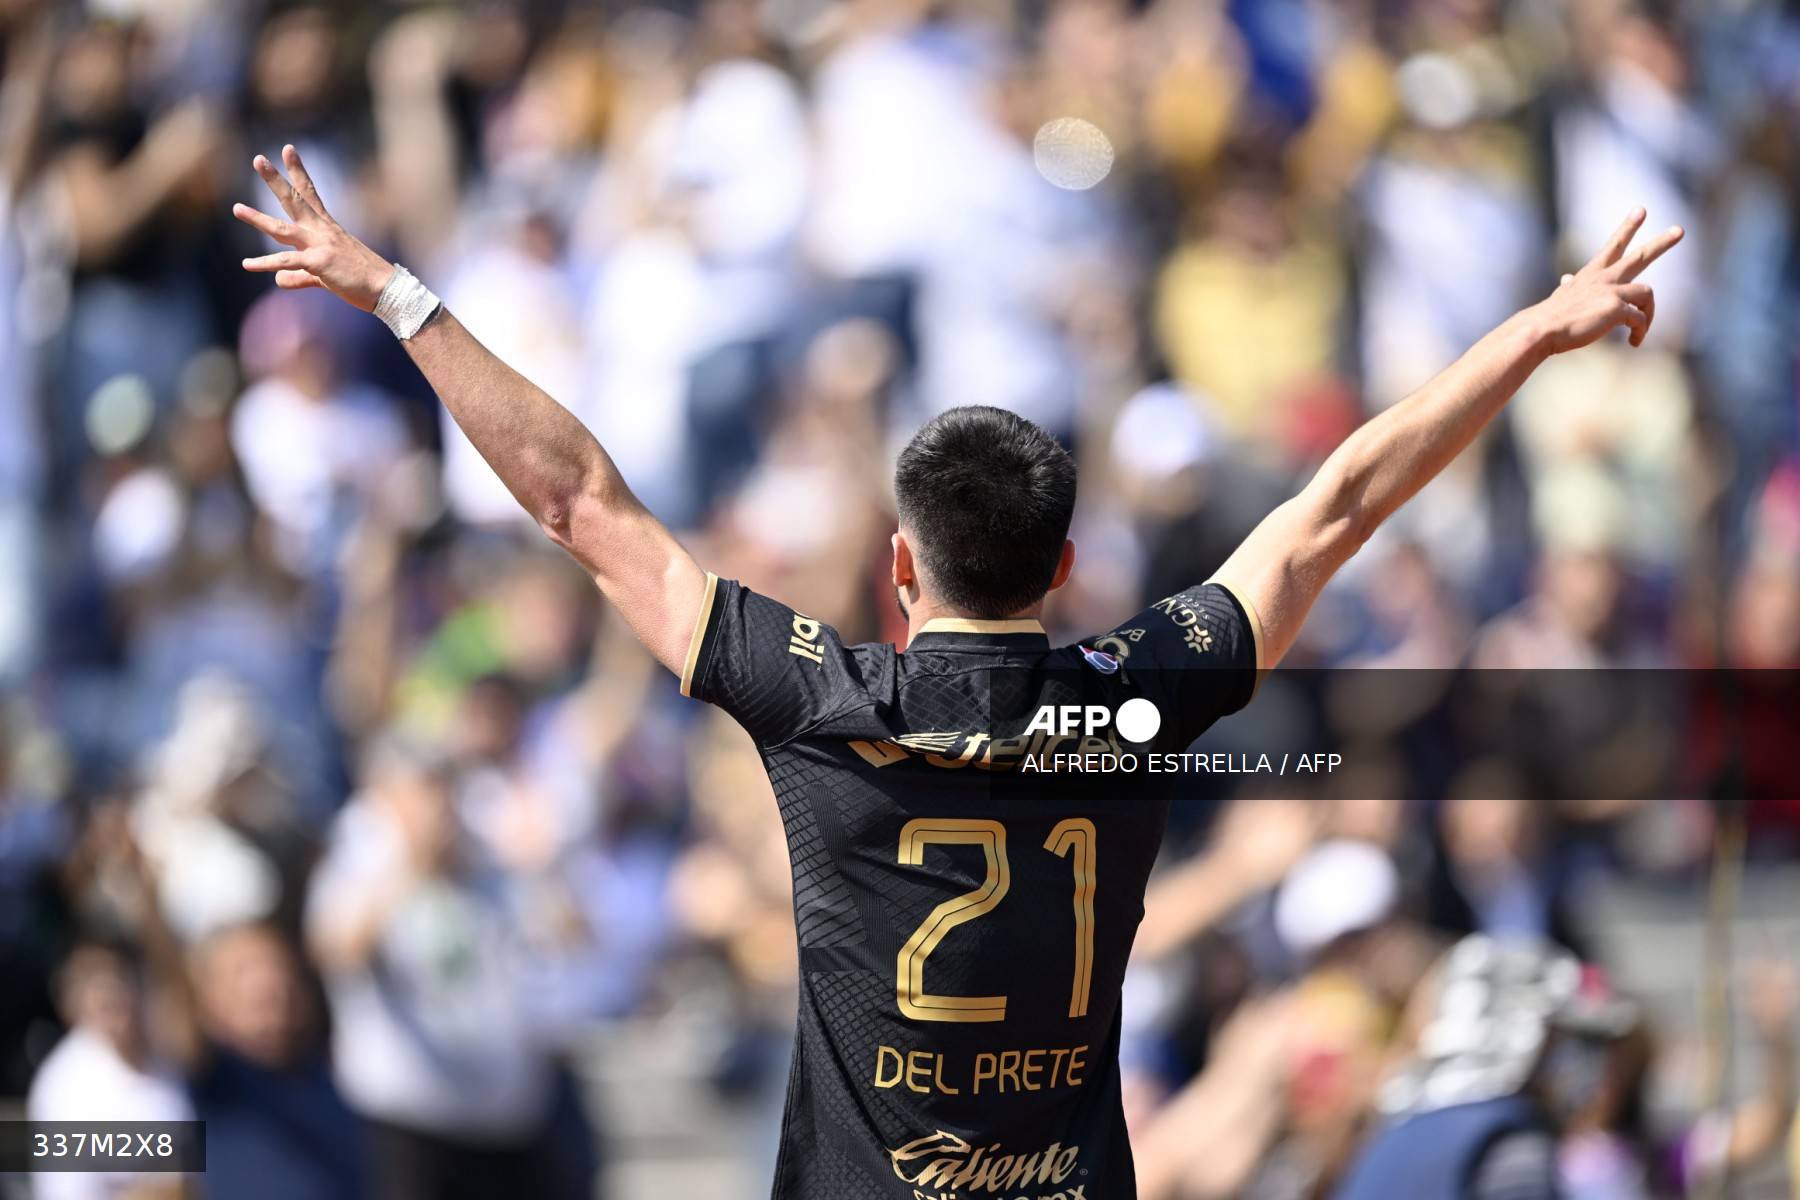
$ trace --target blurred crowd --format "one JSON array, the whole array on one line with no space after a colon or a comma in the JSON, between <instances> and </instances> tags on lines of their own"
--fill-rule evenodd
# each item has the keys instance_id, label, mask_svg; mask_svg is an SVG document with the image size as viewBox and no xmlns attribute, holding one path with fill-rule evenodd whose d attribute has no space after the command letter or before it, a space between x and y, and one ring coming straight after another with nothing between
<instances>
[{"instance_id":1,"label":"blurred crowd","mask_svg":"<svg viewBox=\"0 0 1800 1200\"><path fill-rule=\"evenodd\" d=\"M1657 323L1641 351L1613 342L1543 368L1492 432L1384 530L1329 589L1289 664L1432 674L1454 669L1800 667L1800 6L1775 0L484 0L0 0L0 1090L38 1118L206 1119L213 1196L589 1196L604 1147L576 1071L587 1030L706 1012L715 1087L777 1098L796 966L785 845L755 750L720 714L686 701L522 515L380 326L319 292L277 293L236 264L268 249L228 209L264 200L248 159L295 142L342 223L428 281L482 341L578 413L703 562L868 641L902 633L886 581L891 451L924 416L966 401L1013 407L1067 440L1081 463L1080 566L1046 618L1058 635L1091 634L1207 573L1358 421L1392 403L1590 254L1634 204L1690 241L1655 267ZM1733 731L1717 708L1657 714L1582 766L1441 720L1441 696L1369 705L1336 674L1265 692L1219 744L1344 749L1346 767L1320 788L1199 780L1178 809L1127 997L1127 1092L1147 1198L1326 1196L1371 1125L1417 981L1455 936L1531 937L1592 954L1578 898L1595 877L1691 881L1713 853L1718 796L1752 794L1753 871L1800 849L1788 725ZM1691 1194L1776 1152L1790 1106L1792 988L1774 972L1747 992L1764 1063L1738 1108L1696 1093L1683 1120L1649 1120L1653 1031L1624 996L1559 1119L1564 1186L1574 1200ZM43 1196L178 1196L191 1180L44 1176ZM1565 732L1594 706L1538 716Z\"/></svg>"}]
</instances>

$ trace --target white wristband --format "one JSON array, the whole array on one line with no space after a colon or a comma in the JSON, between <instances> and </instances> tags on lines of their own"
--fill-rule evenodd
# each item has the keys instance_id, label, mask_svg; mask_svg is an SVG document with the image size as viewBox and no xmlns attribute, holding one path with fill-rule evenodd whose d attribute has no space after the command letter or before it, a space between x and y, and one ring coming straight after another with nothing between
<instances>
[{"instance_id":1,"label":"white wristband","mask_svg":"<svg viewBox=\"0 0 1800 1200\"><path fill-rule=\"evenodd\" d=\"M372 311L400 340L409 340L435 315L441 306L440 299L403 266L396 264L393 276L385 286Z\"/></svg>"}]
</instances>

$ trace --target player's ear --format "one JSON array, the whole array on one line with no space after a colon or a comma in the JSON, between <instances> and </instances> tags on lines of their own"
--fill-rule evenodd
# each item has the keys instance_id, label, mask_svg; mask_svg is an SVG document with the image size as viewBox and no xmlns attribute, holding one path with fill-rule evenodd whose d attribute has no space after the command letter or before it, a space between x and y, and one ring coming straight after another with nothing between
<instances>
[{"instance_id":1,"label":"player's ear","mask_svg":"<svg viewBox=\"0 0 1800 1200\"><path fill-rule=\"evenodd\" d=\"M1065 539L1056 568L1049 586L1051 590L1056 590L1065 584L1071 576L1075 561L1075 546L1072 540Z\"/></svg>"},{"instance_id":2,"label":"player's ear","mask_svg":"<svg viewBox=\"0 0 1800 1200\"><path fill-rule=\"evenodd\" d=\"M916 583L916 570L910 546L902 532L896 531L890 539L893 554L892 565L892 582L897 589L906 590Z\"/></svg>"}]
</instances>

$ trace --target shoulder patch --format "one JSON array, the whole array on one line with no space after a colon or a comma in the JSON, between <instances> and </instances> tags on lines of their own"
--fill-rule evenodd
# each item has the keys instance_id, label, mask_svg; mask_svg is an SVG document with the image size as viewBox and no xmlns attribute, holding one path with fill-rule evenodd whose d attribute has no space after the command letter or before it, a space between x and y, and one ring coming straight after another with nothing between
<instances>
[{"instance_id":1,"label":"shoulder patch","mask_svg":"<svg viewBox=\"0 0 1800 1200\"><path fill-rule=\"evenodd\" d=\"M1084 659L1090 666L1103 674L1111 675L1119 672L1121 664L1118 657L1105 651L1085 646L1078 647Z\"/></svg>"}]
</instances>

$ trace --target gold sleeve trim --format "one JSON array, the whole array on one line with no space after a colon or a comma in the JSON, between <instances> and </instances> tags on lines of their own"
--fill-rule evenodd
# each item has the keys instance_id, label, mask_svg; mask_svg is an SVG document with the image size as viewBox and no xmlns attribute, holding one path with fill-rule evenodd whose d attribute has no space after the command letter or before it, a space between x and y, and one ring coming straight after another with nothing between
<instances>
[{"instance_id":1,"label":"gold sleeve trim","mask_svg":"<svg viewBox=\"0 0 1800 1200\"><path fill-rule=\"evenodd\" d=\"M1257 609L1249 600L1244 591L1227 580L1216 576L1206 582L1220 586L1234 597L1248 618L1252 633L1256 667L1260 684L1260 677L1267 669L1265 657L1265 639L1262 624Z\"/></svg>"},{"instance_id":2,"label":"gold sleeve trim","mask_svg":"<svg viewBox=\"0 0 1800 1200\"><path fill-rule=\"evenodd\" d=\"M1009 634L1018 633L1044 633L1043 628L1037 620L1025 618L1007 619L940 618L929 619L920 629L920 633L944 632Z\"/></svg>"},{"instance_id":3,"label":"gold sleeve trim","mask_svg":"<svg viewBox=\"0 0 1800 1200\"><path fill-rule=\"evenodd\" d=\"M717 594L718 578L713 572L707 572L703 597L692 633L680 679L680 691L683 696L691 696L694 673Z\"/></svg>"}]
</instances>

